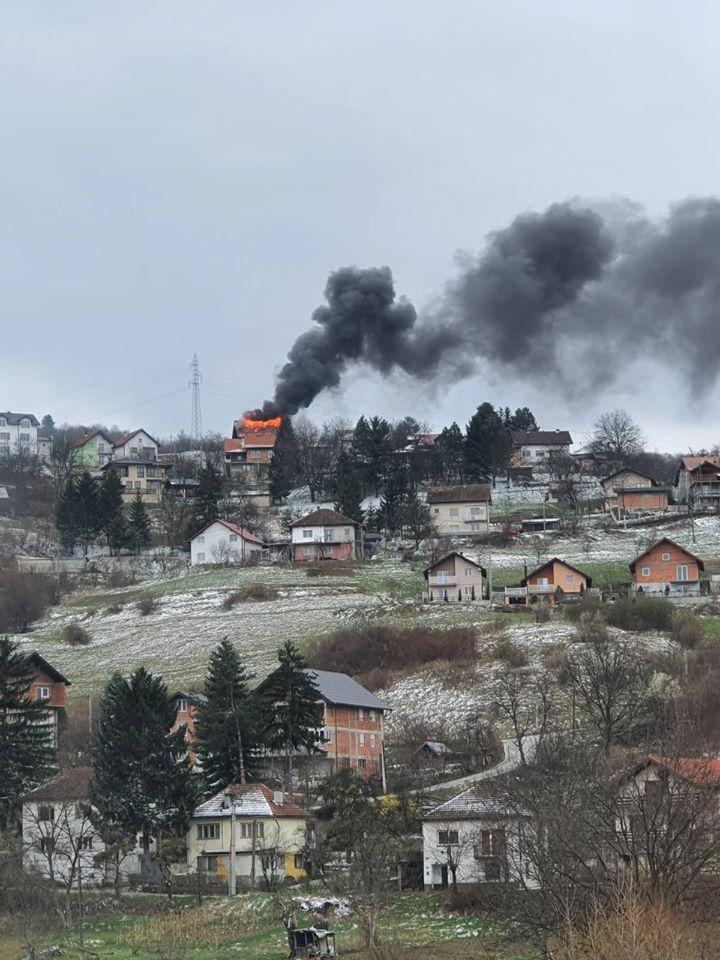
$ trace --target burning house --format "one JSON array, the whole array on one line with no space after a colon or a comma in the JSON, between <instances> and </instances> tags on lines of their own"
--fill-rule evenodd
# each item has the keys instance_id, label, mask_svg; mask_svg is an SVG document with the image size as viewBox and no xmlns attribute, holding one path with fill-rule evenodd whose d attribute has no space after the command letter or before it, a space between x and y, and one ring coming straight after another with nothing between
<instances>
[{"instance_id":1,"label":"burning house","mask_svg":"<svg viewBox=\"0 0 720 960\"><path fill-rule=\"evenodd\" d=\"M245 476L251 488L267 488L269 467L281 421L280 417L263 420L257 420L244 416L234 422L231 438L224 441L224 458L230 476Z\"/></svg>"}]
</instances>

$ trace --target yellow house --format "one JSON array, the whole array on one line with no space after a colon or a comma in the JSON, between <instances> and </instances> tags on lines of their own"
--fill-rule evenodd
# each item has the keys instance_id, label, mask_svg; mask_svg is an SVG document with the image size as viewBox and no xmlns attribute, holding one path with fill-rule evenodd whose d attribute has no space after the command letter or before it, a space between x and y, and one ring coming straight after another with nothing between
<instances>
[{"instance_id":1,"label":"yellow house","mask_svg":"<svg viewBox=\"0 0 720 960\"><path fill-rule=\"evenodd\" d=\"M310 814L286 798L282 791L274 791L262 784L230 785L194 810L188 835L187 850L188 864L191 872L201 871L222 880L228 877L231 850L234 849L236 876L239 884L261 885L285 877L299 878L305 875L303 852ZM230 833L234 824L234 838Z\"/></svg>"},{"instance_id":2,"label":"yellow house","mask_svg":"<svg viewBox=\"0 0 720 960\"><path fill-rule=\"evenodd\" d=\"M111 461L104 465L103 470L114 469L118 474L124 486L123 499L126 503L130 503L138 491L145 503L159 504L162 499L166 475L172 465L142 459L124 458Z\"/></svg>"}]
</instances>

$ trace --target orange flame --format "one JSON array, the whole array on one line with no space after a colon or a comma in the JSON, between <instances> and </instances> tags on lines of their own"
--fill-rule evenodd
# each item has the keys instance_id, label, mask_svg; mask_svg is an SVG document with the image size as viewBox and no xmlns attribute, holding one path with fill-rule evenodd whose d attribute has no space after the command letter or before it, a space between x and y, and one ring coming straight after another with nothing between
<instances>
[{"instance_id":1,"label":"orange flame","mask_svg":"<svg viewBox=\"0 0 720 960\"><path fill-rule=\"evenodd\" d=\"M243 427L247 429L257 430L270 429L278 429L281 425L282 419L281 417L277 417L266 420L257 420L246 417L243 417Z\"/></svg>"}]
</instances>

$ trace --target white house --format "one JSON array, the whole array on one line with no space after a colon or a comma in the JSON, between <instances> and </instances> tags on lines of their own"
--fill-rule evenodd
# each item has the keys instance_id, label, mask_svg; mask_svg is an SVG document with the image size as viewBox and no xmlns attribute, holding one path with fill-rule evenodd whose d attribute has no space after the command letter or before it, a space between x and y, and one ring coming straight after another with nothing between
<instances>
[{"instance_id":1,"label":"white house","mask_svg":"<svg viewBox=\"0 0 720 960\"><path fill-rule=\"evenodd\" d=\"M511 431L512 443L516 461L525 466L534 466L545 463L553 456L564 456L569 455L572 439L570 434L567 430Z\"/></svg>"},{"instance_id":2,"label":"white house","mask_svg":"<svg viewBox=\"0 0 720 960\"><path fill-rule=\"evenodd\" d=\"M34 414L6 412L0 412L0 456L7 456L23 452L35 455L38 451L38 429L40 425Z\"/></svg>"},{"instance_id":3,"label":"white house","mask_svg":"<svg viewBox=\"0 0 720 960\"><path fill-rule=\"evenodd\" d=\"M138 429L117 439L113 445L113 459L119 460L124 459L153 461L158 459L159 442L153 438L143 429Z\"/></svg>"},{"instance_id":4,"label":"white house","mask_svg":"<svg viewBox=\"0 0 720 960\"><path fill-rule=\"evenodd\" d=\"M191 538L191 565L226 564L234 564L248 562L255 562L261 558L264 542L247 530L225 520L219 519L209 524Z\"/></svg>"},{"instance_id":5,"label":"white house","mask_svg":"<svg viewBox=\"0 0 720 960\"><path fill-rule=\"evenodd\" d=\"M140 846L119 858L104 858L105 846L92 822L90 801L92 777L92 768L82 767L69 769L23 797L22 814L23 865L26 872L36 872L49 879L60 881L69 886L114 883L117 873L123 878L140 872Z\"/></svg>"},{"instance_id":6,"label":"white house","mask_svg":"<svg viewBox=\"0 0 720 960\"><path fill-rule=\"evenodd\" d=\"M321 508L291 523L292 534L293 560L304 562L320 560L351 560L357 556L359 545L356 522L334 510Z\"/></svg>"}]
</instances>

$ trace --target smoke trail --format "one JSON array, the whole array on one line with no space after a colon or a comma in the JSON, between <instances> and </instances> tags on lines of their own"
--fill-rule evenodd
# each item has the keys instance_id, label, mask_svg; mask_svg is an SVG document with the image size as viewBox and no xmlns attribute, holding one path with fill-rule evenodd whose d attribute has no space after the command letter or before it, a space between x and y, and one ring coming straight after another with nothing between
<instances>
[{"instance_id":1,"label":"smoke trail","mask_svg":"<svg viewBox=\"0 0 720 960\"><path fill-rule=\"evenodd\" d=\"M713 384L720 366L720 199L687 199L673 208L664 222L651 222L630 202L595 209L571 203L552 204L545 212L521 214L506 229L490 234L483 250L476 258L463 257L458 276L447 285L439 309L419 318L410 301L396 297L389 267L362 269L347 266L330 274L325 291L326 303L313 313L314 326L297 338L277 379L275 396L251 415L261 418L294 413L310 404L321 391L339 384L348 365L362 361L385 375L397 369L415 377L453 382L469 374L480 359L541 382L552 372L556 384L570 393L580 386L615 379L632 358L649 355L683 367L688 376L701 377L705 386Z\"/></svg>"}]
</instances>

